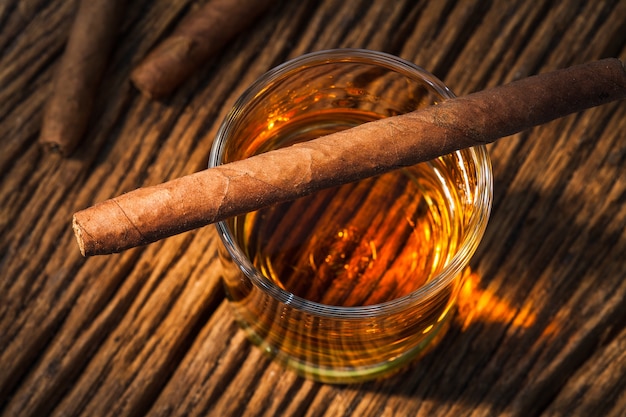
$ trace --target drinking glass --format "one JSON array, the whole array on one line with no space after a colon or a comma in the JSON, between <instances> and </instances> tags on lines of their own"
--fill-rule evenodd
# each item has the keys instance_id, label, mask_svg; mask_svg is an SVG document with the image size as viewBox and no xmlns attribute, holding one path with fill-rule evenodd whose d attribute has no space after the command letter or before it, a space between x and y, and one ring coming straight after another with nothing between
<instances>
[{"instance_id":1,"label":"drinking glass","mask_svg":"<svg viewBox=\"0 0 626 417\"><path fill-rule=\"evenodd\" d=\"M335 383L357 382L389 375L414 360L443 333L452 314L464 271L481 239L489 217L492 195L491 165L485 147L477 146L375 177L325 190L295 201L272 206L216 224L223 245L218 252L224 266L223 281L236 318L254 343L298 374L320 381ZM378 119L418 110L455 96L442 82L422 68L393 56L375 51L342 49L311 53L282 64L262 76L239 98L221 126L210 154L210 168Z\"/></svg>"}]
</instances>

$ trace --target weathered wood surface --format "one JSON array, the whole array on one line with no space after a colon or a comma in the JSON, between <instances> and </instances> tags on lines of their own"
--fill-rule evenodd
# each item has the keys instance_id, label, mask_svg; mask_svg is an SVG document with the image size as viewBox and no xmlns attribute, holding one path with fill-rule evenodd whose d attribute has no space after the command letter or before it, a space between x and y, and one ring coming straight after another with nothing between
<instances>
[{"instance_id":1,"label":"weathered wood surface","mask_svg":"<svg viewBox=\"0 0 626 417\"><path fill-rule=\"evenodd\" d=\"M140 186L159 183L204 168L217 126L238 95L263 72L289 58L314 50L338 47L359 47L386 51L417 63L439 76L459 95L533 74L605 57L626 58L626 1L342 1L283 1L235 40L167 100L149 101L129 85L128 76L135 63L193 7L193 1L139 0L129 3L84 143L69 160L43 151L37 142L42 112L77 4L62 0L3 0L0 4L0 409L2 416L83 415L241 415L376 416L405 415L620 416L626 413L626 103L614 103L544 125L490 146L495 178L495 204L485 238L472 264L476 274L469 282L453 326L438 347L416 365L397 377L353 386L328 386L299 378L274 363L249 344L233 322L221 288L215 251L218 241L212 226L114 256L81 259L70 226L72 212Z\"/></svg>"}]
</instances>

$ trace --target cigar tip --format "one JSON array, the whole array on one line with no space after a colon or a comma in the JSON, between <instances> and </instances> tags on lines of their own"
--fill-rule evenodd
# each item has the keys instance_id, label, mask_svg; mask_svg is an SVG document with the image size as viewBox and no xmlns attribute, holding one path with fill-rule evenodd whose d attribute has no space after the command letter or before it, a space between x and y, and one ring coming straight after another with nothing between
<instances>
[{"instance_id":1,"label":"cigar tip","mask_svg":"<svg viewBox=\"0 0 626 417\"><path fill-rule=\"evenodd\" d=\"M74 148L73 146L68 147L63 145L60 141L48 140L42 136L39 141L42 147L46 152L59 154L64 157L69 156L72 152Z\"/></svg>"},{"instance_id":2,"label":"cigar tip","mask_svg":"<svg viewBox=\"0 0 626 417\"><path fill-rule=\"evenodd\" d=\"M73 230L82 256L86 256L85 246L82 231L82 229L77 218L76 214L73 215L72 224Z\"/></svg>"},{"instance_id":3,"label":"cigar tip","mask_svg":"<svg viewBox=\"0 0 626 417\"><path fill-rule=\"evenodd\" d=\"M138 67L132 71L130 78L131 83L139 92L149 99L155 98L150 87L144 82L144 78L141 67Z\"/></svg>"}]
</instances>

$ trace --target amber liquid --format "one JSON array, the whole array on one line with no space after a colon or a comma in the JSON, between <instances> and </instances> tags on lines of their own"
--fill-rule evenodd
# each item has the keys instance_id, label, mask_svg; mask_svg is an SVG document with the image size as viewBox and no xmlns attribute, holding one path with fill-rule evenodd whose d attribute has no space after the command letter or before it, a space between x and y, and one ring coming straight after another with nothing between
<instances>
[{"instance_id":1,"label":"amber liquid","mask_svg":"<svg viewBox=\"0 0 626 417\"><path fill-rule=\"evenodd\" d=\"M323 191L307 197L247 214L232 220L231 227L239 244L263 275L285 290L310 301L337 306L360 306L382 303L402 297L418 289L438 274L454 254L460 241L465 213L463 199L458 192L459 172L448 162L439 159L369 179ZM376 115L358 110L343 109L321 112L287 121L274 128L271 140L258 145L256 153L311 139L375 119Z\"/></svg>"}]
</instances>

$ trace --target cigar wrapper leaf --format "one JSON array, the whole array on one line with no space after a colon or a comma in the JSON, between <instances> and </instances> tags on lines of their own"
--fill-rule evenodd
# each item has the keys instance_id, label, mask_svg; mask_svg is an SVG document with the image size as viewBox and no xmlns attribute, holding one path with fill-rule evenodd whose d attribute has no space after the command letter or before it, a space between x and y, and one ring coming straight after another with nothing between
<instances>
[{"instance_id":1,"label":"cigar wrapper leaf","mask_svg":"<svg viewBox=\"0 0 626 417\"><path fill-rule=\"evenodd\" d=\"M114 253L142 245L274 204L295 199L331 187L355 181L430 160L454 151L491 142L561 117L593 107L626 98L626 73L623 65L618 59L605 59L527 78L504 85L446 101L414 112L370 122L334 134L205 170L158 185L135 190L75 213L73 226L81 253L85 256Z\"/></svg>"}]
</instances>

